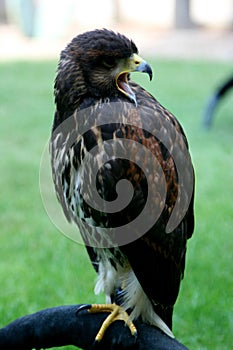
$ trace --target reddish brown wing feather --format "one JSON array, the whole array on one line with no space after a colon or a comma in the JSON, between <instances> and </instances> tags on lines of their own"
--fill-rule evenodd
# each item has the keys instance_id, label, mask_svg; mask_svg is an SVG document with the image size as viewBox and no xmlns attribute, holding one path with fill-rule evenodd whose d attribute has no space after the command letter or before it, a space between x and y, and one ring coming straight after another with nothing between
<instances>
[{"instance_id":1,"label":"reddish brown wing feather","mask_svg":"<svg viewBox=\"0 0 233 350\"><path fill-rule=\"evenodd\" d=\"M183 277L185 265L186 241L191 237L194 228L193 205L193 196L194 188L192 188L192 195L187 211L179 225L169 234L165 233L165 227L175 205L177 198L179 182L177 175L176 165L169 151L165 149L163 144L154 138L153 134L155 134L154 126L158 127L164 117L174 126L168 132L167 137L168 143L171 148L176 141L180 143L176 145L181 158L184 147L188 147L187 142L182 129L175 117L150 96L147 92L133 84L137 96L138 104L148 107L151 111L151 115L147 119L148 126L151 131L151 136L147 131L146 135L142 130L134 130L133 136L129 129L128 136L145 145L155 156L158 160L162 168L165 175L167 186L167 194L165 208L160 218L148 233L138 240L121 248L127 256L134 271L144 290L153 303L155 310L171 328L172 318L172 308L178 295L180 282ZM185 158L183 171L187 172L187 176L193 176L193 169L185 165ZM132 174L131 177L135 178L135 169L132 165L131 170ZM172 133L177 133L183 137L176 138ZM142 120L138 119L138 126L143 125ZM188 192L190 189L183 188L182 190ZM155 199L154 206L158 205ZM140 175L137 182L141 181ZM194 187L194 181L190 183ZM153 186L149 187L153 190Z\"/></svg>"}]
</instances>

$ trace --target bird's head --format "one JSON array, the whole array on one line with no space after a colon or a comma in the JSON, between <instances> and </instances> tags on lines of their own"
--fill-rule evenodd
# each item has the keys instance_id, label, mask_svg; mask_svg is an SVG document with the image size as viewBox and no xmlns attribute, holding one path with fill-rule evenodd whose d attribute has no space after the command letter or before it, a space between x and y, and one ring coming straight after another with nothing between
<instances>
[{"instance_id":1,"label":"bird's head","mask_svg":"<svg viewBox=\"0 0 233 350\"><path fill-rule=\"evenodd\" d=\"M77 36L72 41L62 53L58 71L57 86L60 72L61 84L64 84L65 79L69 81L69 86L74 94L74 88L78 94L89 94L96 97L110 97L116 95L123 94L136 103L136 97L129 84L129 77L130 73L135 71L147 73L152 80L152 70L148 63L139 56L137 48L134 42L122 35L109 30L104 29L91 31Z\"/></svg>"}]
</instances>

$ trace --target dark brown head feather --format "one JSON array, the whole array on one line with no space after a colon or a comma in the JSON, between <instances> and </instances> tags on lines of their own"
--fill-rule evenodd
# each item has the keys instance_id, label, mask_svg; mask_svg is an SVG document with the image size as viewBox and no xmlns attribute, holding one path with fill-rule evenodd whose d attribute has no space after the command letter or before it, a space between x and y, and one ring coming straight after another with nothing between
<instances>
[{"instance_id":1,"label":"dark brown head feather","mask_svg":"<svg viewBox=\"0 0 233 350\"><path fill-rule=\"evenodd\" d=\"M117 59L130 57L134 53L138 53L138 49L132 40L130 40L123 35L106 29L96 29L98 30L90 31L86 32L75 37L67 47L62 56L70 53L75 56L82 60L86 58L95 58L99 56L113 56Z\"/></svg>"},{"instance_id":2,"label":"dark brown head feather","mask_svg":"<svg viewBox=\"0 0 233 350\"><path fill-rule=\"evenodd\" d=\"M114 78L111 74L110 69L104 67L102 63L111 60L117 64L117 60L128 58L134 53L138 52L136 45L130 40L123 35L106 29L97 30L86 32L75 37L62 52L61 55L55 85L55 98L58 111L62 112L63 110L72 112L77 106L81 98L85 96L98 97L109 97L119 94Z\"/></svg>"}]
</instances>

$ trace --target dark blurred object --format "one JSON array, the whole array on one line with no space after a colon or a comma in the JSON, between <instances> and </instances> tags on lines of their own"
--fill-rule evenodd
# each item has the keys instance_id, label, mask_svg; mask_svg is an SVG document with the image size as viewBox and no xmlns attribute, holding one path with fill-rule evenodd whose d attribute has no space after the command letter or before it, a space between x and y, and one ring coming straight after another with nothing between
<instances>
[{"instance_id":1,"label":"dark blurred object","mask_svg":"<svg viewBox=\"0 0 233 350\"><path fill-rule=\"evenodd\" d=\"M137 338L133 337L123 322L118 321L113 323L107 331L98 347L93 343L96 334L107 315L106 313L93 314L87 313L77 312L81 305L73 305L69 306L62 306L43 310L31 315L28 315L14 321L0 330L0 349L9 350L26 350L56 347L71 345L87 350L95 349L110 350L122 349L153 350L189 350L175 339L168 336L159 329L153 326L148 325L139 321L135 322L138 332Z\"/></svg>"},{"instance_id":2,"label":"dark blurred object","mask_svg":"<svg viewBox=\"0 0 233 350\"><path fill-rule=\"evenodd\" d=\"M6 10L5 0L0 0L0 24L5 24L7 23L7 19Z\"/></svg>"},{"instance_id":3,"label":"dark blurred object","mask_svg":"<svg viewBox=\"0 0 233 350\"><path fill-rule=\"evenodd\" d=\"M214 114L216 107L224 95L232 88L233 88L233 76L231 76L231 78L224 82L217 90L209 99L207 105L205 109L203 123L205 128L209 128L211 126Z\"/></svg>"}]
</instances>

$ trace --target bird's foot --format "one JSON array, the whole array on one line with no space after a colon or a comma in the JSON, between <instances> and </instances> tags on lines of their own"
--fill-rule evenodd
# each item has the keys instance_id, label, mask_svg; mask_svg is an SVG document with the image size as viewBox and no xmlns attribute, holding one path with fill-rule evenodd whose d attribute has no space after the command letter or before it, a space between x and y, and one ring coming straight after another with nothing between
<instances>
[{"instance_id":1,"label":"bird's foot","mask_svg":"<svg viewBox=\"0 0 233 350\"><path fill-rule=\"evenodd\" d=\"M114 303L115 304L96 304L84 305L79 308L78 312L87 309L89 313L101 313L110 312L110 314L104 321L95 338L95 342L98 343L102 340L105 333L109 326L114 322L118 320L124 321L130 330L132 336L136 337L137 335L137 330L135 326L131 320L130 317L126 311L120 306Z\"/></svg>"}]
</instances>

